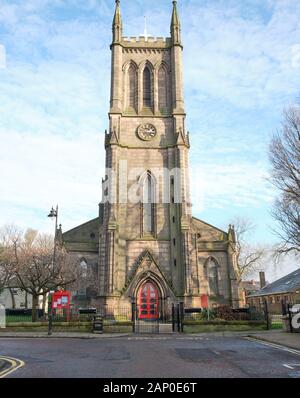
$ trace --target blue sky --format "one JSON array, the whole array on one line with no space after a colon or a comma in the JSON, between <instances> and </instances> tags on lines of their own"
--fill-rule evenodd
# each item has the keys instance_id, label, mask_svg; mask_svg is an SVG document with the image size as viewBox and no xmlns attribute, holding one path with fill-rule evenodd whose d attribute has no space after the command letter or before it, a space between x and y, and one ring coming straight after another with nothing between
<instances>
[{"instance_id":1,"label":"blue sky","mask_svg":"<svg viewBox=\"0 0 300 398\"><path fill-rule=\"evenodd\" d=\"M6 50L6 66L0 58L0 168L1 172L0 225L13 222L24 228L29 226L50 232L54 228L46 217L50 207L59 203L61 220L64 231L97 216L97 205L101 198L100 183L104 170L104 132L108 124L111 25L114 8L114 0L0 0L0 49ZM184 74L187 120L191 141L190 163L192 172L194 215L224 229L236 215L253 219L258 227L254 240L269 243L276 242L272 232L273 221L270 215L270 207L275 193L266 180L269 168L267 153L270 137L280 126L283 107L299 99L300 65L300 0L178 0L178 6L182 24L184 48ZM121 0L125 36L138 36L144 29L144 15L147 16L149 33L155 36L168 36L172 5L170 0Z\"/></svg>"}]
</instances>

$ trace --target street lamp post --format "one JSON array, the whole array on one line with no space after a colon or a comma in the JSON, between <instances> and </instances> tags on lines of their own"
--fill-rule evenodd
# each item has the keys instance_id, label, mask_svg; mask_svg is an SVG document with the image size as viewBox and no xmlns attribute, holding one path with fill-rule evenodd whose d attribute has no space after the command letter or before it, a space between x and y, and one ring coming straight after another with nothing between
<instances>
[{"instance_id":1,"label":"street lamp post","mask_svg":"<svg viewBox=\"0 0 300 398\"><path fill-rule=\"evenodd\" d=\"M55 218L55 226L54 243L53 260L53 265L55 264L56 252L56 248L57 234L58 216L58 204L55 209L52 207L48 215L49 218Z\"/></svg>"},{"instance_id":2,"label":"street lamp post","mask_svg":"<svg viewBox=\"0 0 300 398\"><path fill-rule=\"evenodd\" d=\"M53 319L52 312L52 299L54 291L50 291L49 293L48 300L48 335L51 336L52 334Z\"/></svg>"},{"instance_id":3,"label":"street lamp post","mask_svg":"<svg viewBox=\"0 0 300 398\"><path fill-rule=\"evenodd\" d=\"M57 234L58 214L58 204L55 209L52 207L49 214L48 215L49 218L55 218L55 228L54 241L53 258L52 263L53 267L55 265L56 257L56 252ZM48 308L48 336L52 335L53 317L52 299L53 291L49 291Z\"/></svg>"}]
</instances>

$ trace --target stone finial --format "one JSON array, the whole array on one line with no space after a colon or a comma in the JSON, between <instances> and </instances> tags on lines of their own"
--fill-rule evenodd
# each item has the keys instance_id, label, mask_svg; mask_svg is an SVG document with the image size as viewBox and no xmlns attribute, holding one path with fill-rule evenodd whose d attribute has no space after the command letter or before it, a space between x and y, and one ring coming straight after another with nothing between
<instances>
[{"instance_id":1,"label":"stone finial","mask_svg":"<svg viewBox=\"0 0 300 398\"><path fill-rule=\"evenodd\" d=\"M229 225L228 234L228 240L231 242L236 243L236 235L234 225L229 224L231 225Z\"/></svg>"},{"instance_id":2,"label":"stone finial","mask_svg":"<svg viewBox=\"0 0 300 398\"><path fill-rule=\"evenodd\" d=\"M113 22L113 28L112 26L113 34L113 43L120 43L122 38L122 22L120 6L120 0L116 0L116 5L114 17Z\"/></svg>"},{"instance_id":3,"label":"stone finial","mask_svg":"<svg viewBox=\"0 0 300 398\"><path fill-rule=\"evenodd\" d=\"M174 0L173 3L173 8L171 24L171 35L173 42L173 44L181 44L181 32L180 21L177 9L177 1Z\"/></svg>"},{"instance_id":4,"label":"stone finial","mask_svg":"<svg viewBox=\"0 0 300 398\"><path fill-rule=\"evenodd\" d=\"M172 17L171 26L179 25L180 27L180 22L177 9L177 1L175 0L173 2L173 10Z\"/></svg>"}]
</instances>

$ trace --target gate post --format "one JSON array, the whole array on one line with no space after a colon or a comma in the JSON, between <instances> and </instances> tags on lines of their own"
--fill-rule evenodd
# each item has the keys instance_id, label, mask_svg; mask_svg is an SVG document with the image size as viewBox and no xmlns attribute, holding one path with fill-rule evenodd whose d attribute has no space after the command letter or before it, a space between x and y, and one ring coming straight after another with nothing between
<instances>
[{"instance_id":1,"label":"gate post","mask_svg":"<svg viewBox=\"0 0 300 398\"><path fill-rule=\"evenodd\" d=\"M172 331L175 332L175 307L173 302L172 305Z\"/></svg>"},{"instance_id":2,"label":"gate post","mask_svg":"<svg viewBox=\"0 0 300 398\"><path fill-rule=\"evenodd\" d=\"M180 332L183 333L184 317L184 303L182 302L180 302Z\"/></svg>"},{"instance_id":3,"label":"gate post","mask_svg":"<svg viewBox=\"0 0 300 398\"><path fill-rule=\"evenodd\" d=\"M131 305L132 309L132 330L134 334L135 332L135 327L136 311L135 300L133 300Z\"/></svg>"},{"instance_id":4,"label":"gate post","mask_svg":"<svg viewBox=\"0 0 300 398\"><path fill-rule=\"evenodd\" d=\"M180 322L180 311L179 304L178 302L176 309L177 325L177 331L179 332L181 331Z\"/></svg>"}]
</instances>

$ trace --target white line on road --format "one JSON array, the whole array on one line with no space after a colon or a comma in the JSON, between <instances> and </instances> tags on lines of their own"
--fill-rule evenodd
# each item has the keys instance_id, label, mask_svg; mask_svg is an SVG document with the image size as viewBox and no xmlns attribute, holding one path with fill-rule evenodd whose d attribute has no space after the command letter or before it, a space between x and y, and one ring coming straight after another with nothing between
<instances>
[{"instance_id":1,"label":"white line on road","mask_svg":"<svg viewBox=\"0 0 300 398\"><path fill-rule=\"evenodd\" d=\"M283 366L289 369L294 370L294 367L291 366L286 364L283 364Z\"/></svg>"},{"instance_id":2,"label":"white line on road","mask_svg":"<svg viewBox=\"0 0 300 398\"><path fill-rule=\"evenodd\" d=\"M291 369L295 369L296 367L300 367L300 364L283 364L283 366L284 366Z\"/></svg>"},{"instance_id":3,"label":"white line on road","mask_svg":"<svg viewBox=\"0 0 300 398\"><path fill-rule=\"evenodd\" d=\"M201 341L205 340L209 341L211 339L207 338L197 337L198 338L182 337L175 337L175 338L171 336L172 337L143 337L139 336L137 337L127 337L128 340L175 340L181 340L198 341L202 340Z\"/></svg>"},{"instance_id":4,"label":"white line on road","mask_svg":"<svg viewBox=\"0 0 300 398\"><path fill-rule=\"evenodd\" d=\"M10 368L6 369L1 372L0 373L0 378L4 378L5 377L11 373L24 366L25 364L24 362L18 359L9 357L0 357L0 360L2 360L9 363L10 364Z\"/></svg>"},{"instance_id":5,"label":"white line on road","mask_svg":"<svg viewBox=\"0 0 300 398\"><path fill-rule=\"evenodd\" d=\"M300 356L300 351L283 346L273 343L267 342L263 340L255 339L257 338L246 337L249 341L256 342L261 344L264 345L281 350L287 352L291 353L295 355Z\"/></svg>"}]
</instances>

